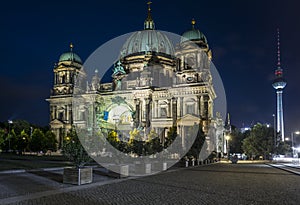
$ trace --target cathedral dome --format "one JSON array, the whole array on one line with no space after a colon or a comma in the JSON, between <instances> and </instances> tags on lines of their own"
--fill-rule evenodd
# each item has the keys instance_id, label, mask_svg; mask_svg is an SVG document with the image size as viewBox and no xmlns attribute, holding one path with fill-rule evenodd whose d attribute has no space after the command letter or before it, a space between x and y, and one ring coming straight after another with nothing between
<instances>
[{"instance_id":1,"label":"cathedral dome","mask_svg":"<svg viewBox=\"0 0 300 205\"><path fill-rule=\"evenodd\" d=\"M82 64L82 60L81 59L77 54L72 51L73 49L73 45L71 42L70 47L71 51L69 52L64 53L60 56L59 61L59 62L66 61L72 61Z\"/></svg>"},{"instance_id":2,"label":"cathedral dome","mask_svg":"<svg viewBox=\"0 0 300 205\"><path fill-rule=\"evenodd\" d=\"M144 30L133 33L127 40L123 46L121 50L121 57L123 57L127 56L131 54L143 52L153 52L162 53L170 55L174 55L174 48L172 44L166 35L159 31L153 30L147 29L149 30Z\"/></svg>"},{"instance_id":3,"label":"cathedral dome","mask_svg":"<svg viewBox=\"0 0 300 205\"><path fill-rule=\"evenodd\" d=\"M168 38L165 34L159 31L155 30L155 24L152 18L151 12L151 8L150 6L151 2L148 2L148 15L144 23L144 30L135 32L129 37L123 46L121 50L121 58L132 54L144 52L154 52L161 53L169 55L174 55L174 48L172 44Z\"/></svg>"},{"instance_id":4,"label":"cathedral dome","mask_svg":"<svg viewBox=\"0 0 300 205\"><path fill-rule=\"evenodd\" d=\"M196 21L193 19L191 23L192 23L192 29L187 31L183 33L181 40L181 44L182 43L186 41L201 41L206 44L208 43L206 38L204 34L199 30L195 28Z\"/></svg>"}]
</instances>

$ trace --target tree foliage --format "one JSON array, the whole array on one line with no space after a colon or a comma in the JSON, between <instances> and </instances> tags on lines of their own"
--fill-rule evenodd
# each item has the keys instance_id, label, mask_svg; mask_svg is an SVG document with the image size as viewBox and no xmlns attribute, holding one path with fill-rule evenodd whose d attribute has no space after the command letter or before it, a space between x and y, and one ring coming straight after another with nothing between
<instances>
[{"instance_id":1,"label":"tree foliage","mask_svg":"<svg viewBox=\"0 0 300 205\"><path fill-rule=\"evenodd\" d=\"M249 136L250 132L251 131L247 131L243 133L237 128L233 126L232 127L232 132L230 133L229 148L230 152L233 153L242 153L245 151L242 148L243 140Z\"/></svg>"},{"instance_id":2,"label":"tree foliage","mask_svg":"<svg viewBox=\"0 0 300 205\"><path fill-rule=\"evenodd\" d=\"M31 124L24 120L13 120L13 122L3 121L5 122L0 122L0 150L5 151L10 151L15 152L21 154L25 151L30 151L37 152L41 151L45 152L47 149L56 150L56 137L53 133L49 131L49 126L42 127L35 125Z\"/></svg>"},{"instance_id":3,"label":"tree foliage","mask_svg":"<svg viewBox=\"0 0 300 205\"><path fill-rule=\"evenodd\" d=\"M57 143L59 142L57 142L55 134L49 130L47 132L46 130L45 137L45 142L46 146L45 146L47 149L48 150L56 151L57 149Z\"/></svg>"},{"instance_id":4,"label":"tree foliage","mask_svg":"<svg viewBox=\"0 0 300 205\"><path fill-rule=\"evenodd\" d=\"M242 148L245 153L249 156L252 157L259 156L263 156L265 159L268 158L273 151L273 146L274 148L273 141L273 128L257 123L251 130L248 137L243 140L242 144Z\"/></svg>"},{"instance_id":5,"label":"tree foliage","mask_svg":"<svg viewBox=\"0 0 300 205\"><path fill-rule=\"evenodd\" d=\"M6 136L5 130L4 129L0 129L0 150L1 148L4 143Z\"/></svg>"},{"instance_id":6,"label":"tree foliage","mask_svg":"<svg viewBox=\"0 0 300 205\"><path fill-rule=\"evenodd\" d=\"M46 148L46 139L44 133L39 129L34 129L33 133L32 133L30 145L30 150L36 152L43 151L47 151L45 150Z\"/></svg>"},{"instance_id":7,"label":"tree foliage","mask_svg":"<svg viewBox=\"0 0 300 205\"><path fill-rule=\"evenodd\" d=\"M74 128L72 128L70 132L68 134L62 148L63 154L73 163L76 168L78 168L82 167L92 160L82 145Z\"/></svg>"}]
</instances>

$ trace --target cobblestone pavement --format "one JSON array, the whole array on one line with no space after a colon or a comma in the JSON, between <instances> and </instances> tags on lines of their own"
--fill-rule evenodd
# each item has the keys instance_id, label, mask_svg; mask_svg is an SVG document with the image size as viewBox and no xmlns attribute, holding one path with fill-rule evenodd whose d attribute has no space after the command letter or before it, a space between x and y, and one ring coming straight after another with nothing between
<instances>
[{"instance_id":1,"label":"cobblestone pavement","mask_svg":"<svg viewBox=\"0 0 300 205\"><path fill-rule=\"evenodd\" d=\"M300 176L295 175L263 164L224 164L220 163L205 166L168 171L160 174L138 178L107 180L98 181L89 185L77 186L63 185L50 179L39 179L40 176L30 176L24 184L22 181L23 174L12 175L6 176L0 175L0 181L1 195L0 204L35 204L39 205L44 204L75 204L138 204L136 205L146 204L233 204L299 204L300 198ZM16 196L12 194L7 194L11 188L16 189L20 196ZM34 183L30 186L31 179Z\"/></svg>"}]
</instances>

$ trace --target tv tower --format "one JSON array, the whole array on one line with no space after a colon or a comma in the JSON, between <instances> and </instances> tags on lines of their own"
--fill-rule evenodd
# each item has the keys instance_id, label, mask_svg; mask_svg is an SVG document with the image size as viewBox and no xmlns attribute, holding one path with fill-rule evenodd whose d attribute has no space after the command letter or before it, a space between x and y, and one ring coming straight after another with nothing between
<instances>
[{"instance_id":1,"label":"tv tower","mask_svg":"<svg viewBox=\"0 0 300 205\"><path fill-rule=\"evenodd\" d=\"M275 78L272 84L272 85L276 91L277 97L277 127L276 130L278 131L276 132L281 134L281 141L284 141L285 137L284 132L284 128L283 111L283 107L282 98L283 90L285 87L287 83L283 77L283 71L281 67L280 48L280 33L278 28L277 30L277 68L275 71Z\"/></svg>"}]
</instances>

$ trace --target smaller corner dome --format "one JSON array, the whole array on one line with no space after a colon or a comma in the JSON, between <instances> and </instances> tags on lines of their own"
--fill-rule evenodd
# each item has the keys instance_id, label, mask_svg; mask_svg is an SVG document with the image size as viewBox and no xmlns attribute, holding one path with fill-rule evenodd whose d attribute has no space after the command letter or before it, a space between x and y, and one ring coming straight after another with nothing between
<instances>
[{"instance_id":1,"label":"smaller corner dome","mask_svg":"<svg viewBox=\"0 0 300 205\"><path fill-rule=\"evenodd\" d=\"M207 39L203 33L199 30L195 28L196 21L193 18L192 23L192 29L187 31L183 33L181 39L181 43L187 41L195 41L199 40L206 44L208 43L207 40Z\"/></svg>"},{"instance_id":2,"label":"smaller corner dome","mask_svg":"<svg viewBox=\"0 0 300 205\"><path fill-rule=\"evenodd\" d=\"M73 52L73 47L74 47L72 43L70 43L70 51L68 52L63 53L60 57L59 60L59 62L66 61L71 61L76 62L82 64L82 60L81 59L77 54Z\"/></svg>"},{"instance_id":3,"label":"smaller corner dome","mask_svg":"<svg viewBox=\"0 0 300 205\"><path fill-rule=\"evenodd\" d=\"M72 52L67 52L62 54L59 59L59 62L66 61L72 61L82 64L82 61L80 57L75 53L71 51Z\"/></svg>"}]
</instances>

